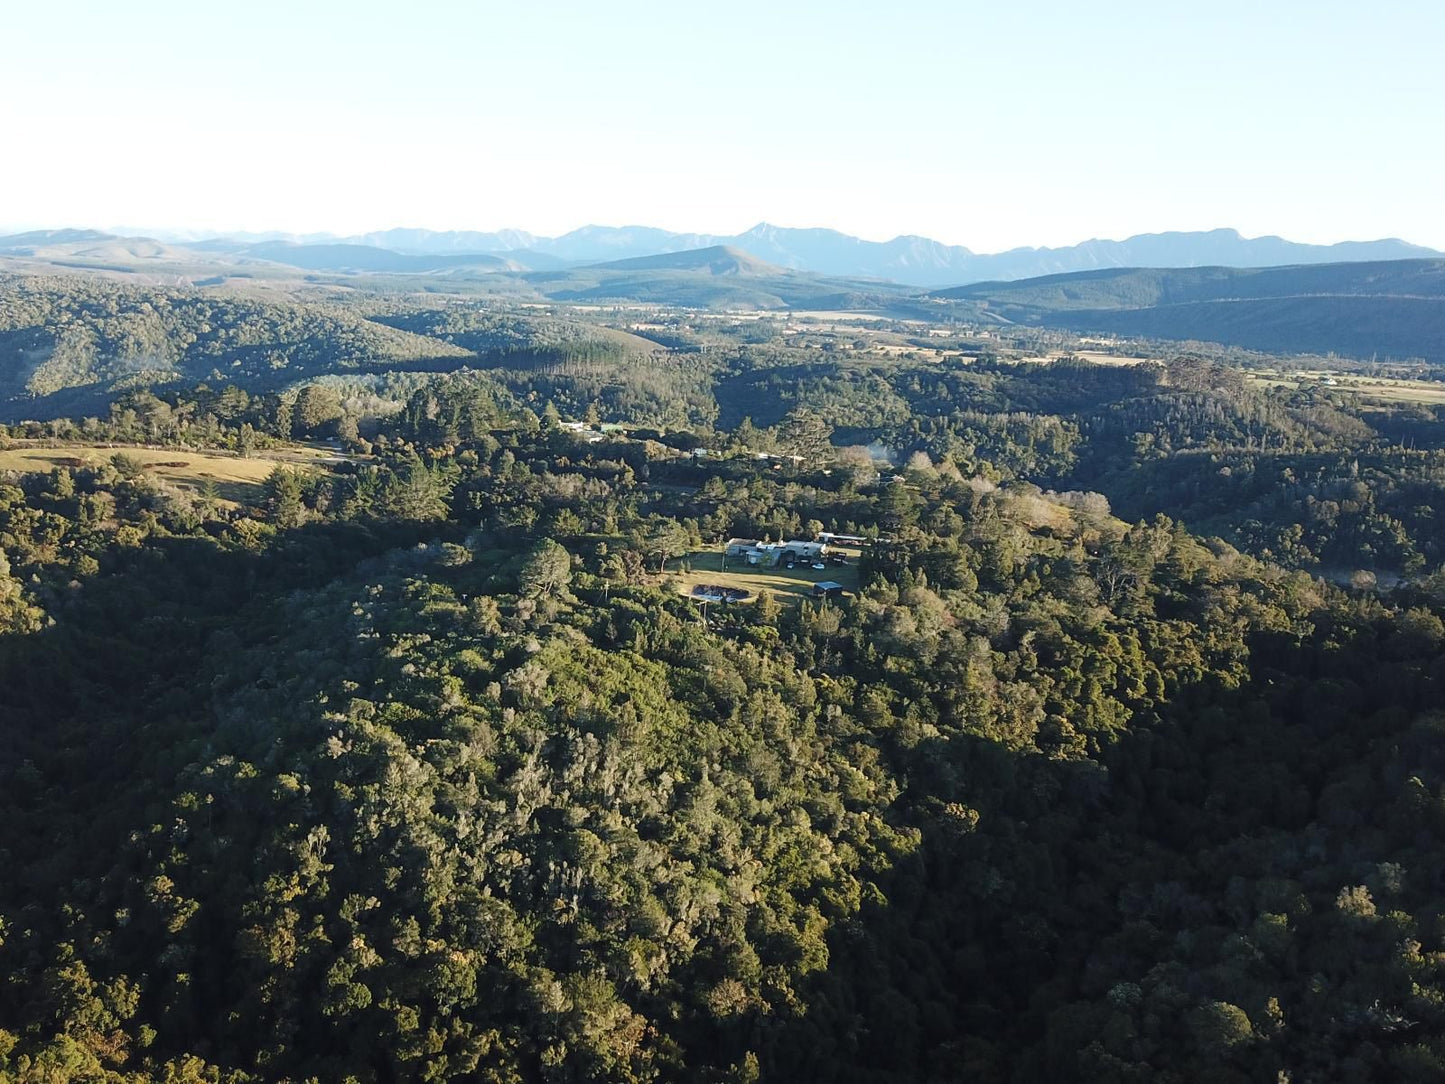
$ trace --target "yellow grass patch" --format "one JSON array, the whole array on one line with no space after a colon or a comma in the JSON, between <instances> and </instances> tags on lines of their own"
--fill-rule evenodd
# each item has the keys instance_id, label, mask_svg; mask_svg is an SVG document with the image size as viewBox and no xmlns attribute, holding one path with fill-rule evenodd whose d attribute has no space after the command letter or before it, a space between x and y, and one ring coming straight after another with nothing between
<instances>
[{"instance_id":1,"label":"yellow grass patch","mask_svg":"<svg viewBox=\"0 0 1445 1084\"><path fill-rule=\"evenodd\" d=\"M323 467L335 457L321 450L299 445L267 450L246 458L215 451L200 452L173 448L159 449L119 445L96 445L63 443L54 445L24 444L0 451L0 471L48 472L59 466L101 466L119 452L143 463L148 473L176 484L198 489L207 482L215 483L223 498L230 500L252 499L259 494L261 483L279 465L301 467Z\"/></svg>"},{"instance_id":2,"label":"yellow grass patch","mask_svg":"<svg viewBox=\"0 0 1445 1084\"><path fill-rule=\"evenodd\" d=\"M1073 530L1074 518L1072 511L1067 507L1031 493L1011 492L1006 494L1009 512L1033 531L1045 527L1060 533L1067 533Z\"/></svg>"},{"instance_id":3,"label":"yellow grass patch","mask_svg":"<svg viewBox=\"0 0 1445 1084\"><path fill-rule=\"evenodd\" d=\"M1072 357L1098 365L1111 366L1136 366L1160 359L1119 355L1095 351L1076 351L1070 352L1056 351L1046 355L1027 356L1014 359L1021 363L1046 364L1059 361L1066 357Z\"/></svg>"},{"instance_id":4,"label":"yellow grass patch","mask_svg":"<svg viewBox=\"0 0 1445 1084\"><path fill-rule=\"evenodd\" d=\"M1295 388L1307 383L1325 385L1325 390L1357 396L1362 399L1383 402L1409 402L1430 405L1445 404L1445 382L1369 377L1322 370L1261 370L1250 374L1250 379L1257 384Z\"/></svg>"}]
</instances>

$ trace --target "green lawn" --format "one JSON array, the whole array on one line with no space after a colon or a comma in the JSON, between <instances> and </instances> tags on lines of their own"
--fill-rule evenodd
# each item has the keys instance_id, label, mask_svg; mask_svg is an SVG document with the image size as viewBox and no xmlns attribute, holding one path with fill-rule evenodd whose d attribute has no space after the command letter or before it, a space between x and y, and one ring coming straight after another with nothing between
<instances>
[{"instance_id":1,"label":"green lawn","mask_svg":"<svg viewBox=\"0 0 1445 1084\"><path fill-rule=\"evenodd\" d=\"M764 589L785 602L811 596L813 583L831 580L840 583L850 593L858 589L857 552L839 548L851 562L846 567L829 564L826 570L817 570L801 564L793 569L767 569L747 565L743 558L726 558L727 571L723 571L724 557L720 551L700 551L669 563L670 581L682 595L690 594L695 585L712 584L748 590L754 597ZM687 571L679 571L684 563L688 566Z\"/></svg>"}]
</instances>

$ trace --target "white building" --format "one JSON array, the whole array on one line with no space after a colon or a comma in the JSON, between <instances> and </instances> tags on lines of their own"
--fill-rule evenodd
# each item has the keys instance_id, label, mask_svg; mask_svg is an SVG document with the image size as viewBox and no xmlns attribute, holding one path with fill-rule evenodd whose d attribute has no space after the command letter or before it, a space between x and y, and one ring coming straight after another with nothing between
<instances>
[{"instance_id":1,"label":"white building","mask_svg":"<svg viewBox=\"0 0 1445 1084\"><path fill-rule=\"evenodd\" d=\"M796 540L787 540L779 542L760 543L744 548L740 547L738 555L744 557L750 565L770 568L785 567L802 562L811 563L820 559L825 555L827 547L823 542Z\"/></svg>"}]
</instances>

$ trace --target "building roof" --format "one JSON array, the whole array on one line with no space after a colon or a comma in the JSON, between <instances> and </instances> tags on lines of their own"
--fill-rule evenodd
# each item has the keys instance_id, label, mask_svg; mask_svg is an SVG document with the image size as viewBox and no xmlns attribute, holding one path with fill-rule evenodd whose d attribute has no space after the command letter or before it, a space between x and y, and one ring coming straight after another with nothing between
<instances>
[{"instance_id":1,"label":"building roof","mask_svg":"<svg viewBox=\"0 0 1445 1084\"><path fill-rule=\"evenodd\" d=\"M826 543L794 539L784 541L765 543L754 543L758 549L769 551L780 551L791 548L799 548L808 549L825 547Z\"/></svg>"},{"instance_id":2,"label":"building roof","mask_svg":"<svg viewBox=\"0 0 1445 1084\"><path fill-rule=\"evenodd\" d=\"M826 591L843 590L843 585L835 581L821 581L814 584L813 588L815 592Z\"/></svg>"}]
</instances>

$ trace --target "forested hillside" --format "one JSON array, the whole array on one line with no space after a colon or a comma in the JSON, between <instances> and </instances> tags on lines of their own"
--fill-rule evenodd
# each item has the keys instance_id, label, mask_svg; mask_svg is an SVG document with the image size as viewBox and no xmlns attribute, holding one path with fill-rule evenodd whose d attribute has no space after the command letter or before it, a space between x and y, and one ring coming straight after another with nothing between
<instances>
[{"instance_id":1,"label":"forested hillside","mask_svg":"<svg viewBox=\"0 0 1445 1084\"><path fill-rule=\"evenodd\" d=\"M235 295L211 295L194 291L119 286L96 279L52 279L15 276L0 279L0 403L8 413L25 409L17 402L84 387L100 390L165 380L231 380L256 388L333 371L463 356L461 349L372 323L339 306L294 304Z\"/></svg>"},{"instance_id":2,"label":"forested hillside","mask_svg":"<svg viewBox=\"0 0 1445 1084\"><path fill-rule=\"evenodd\" d=\"M727 447L818 456L820 448L869 445L896 467L919 455L991 479L1102 493L1130 519L1164 513L1284 566L1346 575L1355 568L1411 576L1445 559L1445 541L1436 517L1445 445L1433 406L1364 401L1333 378L1300 384L1255 382L1235 367L1182 351L1157 363L1104 366L1066 357L1046 364L1000 359L1001 339L958 340L960 355L925 348L881 356L843 331L781 334L782 321L723 323L676 315L609 327L590 313L384 295L277 302L220 292L144 289L83 280L10 279L0 349L0 383L11 390L10 415L107 414L106 402L130 387L168 389L161 421L151 398L139 410L152 421L124 429L133 438L210 441L242 415L254 434L268 432L268 417L285 408L274 437L369 434L444 374L498 406L683 435L682 449ZM296 388L318 380L334 390L335 402L304 422L293 419ZM824 439L799 442L784 421L801 411L827 421Z\"/></svg>"},{"instance_id":3,"label":"forested hillside","mask_svg":"<svg viewBox=\"0 0 1445 1084\"><path fill-rule=\"evenodd\" d=\"M1016 306L1056 310L1130 308L1221 300L1270 299L1293 296L1445 298L1445 260L1420 259L1255 268L1217 267L1158 269L1114 269L1049 276L1008 283L984 283L937 292L936 297L984 299L1001 307Z\"/></svg>"},{"instance_id":4,"label":"forested hillside","mask_svg":"<svg viewBox=\"0 0 1445 1084\"><path fill-rule=\"evenodd\" d=\"M1358 358L1420 358L1439 364L1445 357L1445 261L1422 259L1253 269L1230 267L1188 268L1160 270L1121 269L1044 277L1013 283L984 283L939 292L937 296L973 304L1010 321L1121 335L1228 343L1271 352L1339 353Z\"/></svg>"},{"instance_id":5,"label":"forested hillside","mask_svg":"<svg viewBox=\"0 0 1445 1084\"><path fill-rule=\"evenodd\" d=\"M166 380L115 388L93 412L0 427L0 1042L0 1081L158 1081L993 1081L1430 1081L1445 1078L1445 532L1445 429L1430 403L1368 399L1356 374L1259 380L1220 351L1100 362L1037 359L1052 334L738 318L674 311L552 311L391 294L270 301L105 285L77 292L34 280L11 285L15 330L70 329L93 380L118 358L170 357ZM850 541L796 569L728 565L727 540L827 539ZM732 603L708 584L746 585Z\"/></svg>"}]
</instances>

